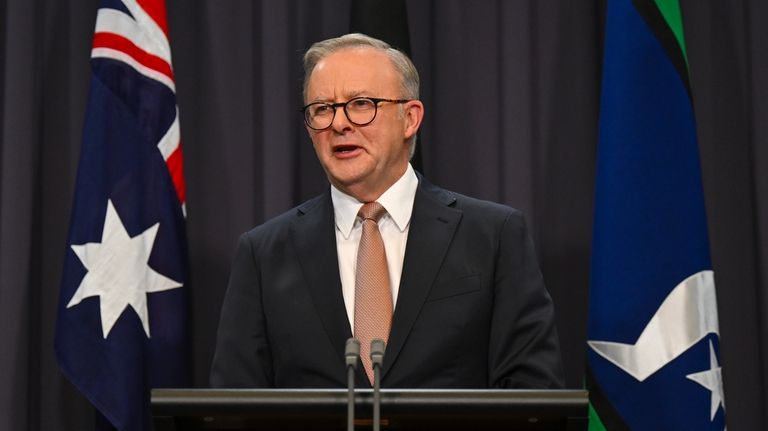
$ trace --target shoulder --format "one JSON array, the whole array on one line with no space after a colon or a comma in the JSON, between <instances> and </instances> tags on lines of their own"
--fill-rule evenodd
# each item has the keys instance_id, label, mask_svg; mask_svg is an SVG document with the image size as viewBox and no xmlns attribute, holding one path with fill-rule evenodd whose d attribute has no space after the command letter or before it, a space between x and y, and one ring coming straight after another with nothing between
<instances>
[{"instance_id":1,"label":"shoulder","mask_svg":"<svg viewBox=\"0 0 768 431\"><path fill-rule=\"evenodd\" d=\"M524 224L524 217L521 211L510 206L496 202L480 199L445 189L430 183L420 175L419 189L417 195L424 199L429 199L453 209L462 212L462 218L473 220L484 221L494 223L505 223L511 221L516 224Z\"/></svg>"},{"instance_id":2,"label":"shoulder","mask_svg":"<svg viewBox=\"0 0 768 431\"><path fill-rule=\"evenodd\" d=\"M293 224L298 220L306 216L316 216L327 211L332 212L330 193L327 191L322 194L306 201L270 219L259 225L254 227L241 235L241 240L260 241L268 240L275 237L283 237L290 229Z\"/></svg>"}]
</instances>

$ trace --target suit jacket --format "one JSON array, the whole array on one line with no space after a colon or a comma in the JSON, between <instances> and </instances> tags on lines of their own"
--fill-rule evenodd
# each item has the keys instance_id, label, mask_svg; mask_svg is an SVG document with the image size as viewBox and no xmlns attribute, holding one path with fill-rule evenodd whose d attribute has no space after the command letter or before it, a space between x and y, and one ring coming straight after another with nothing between
<instances>
[{"instance_id":1,"label":"suit jacket","mask_svg":"<svg viewBox=\"0 0 768 431\"><path fill-rule=\"evenodd\" d=\"M412 214L397 302L382 368L382 388L560 388L564 382L552 303L544 284L522 214L510 207L466 197L431 185L420 177ZM241 235L232 265L230 279L222 310L210 380L213 387L284 388L346 388L345 342L352 335L344 303L338 268L332 200L329 191ZM362 366L358 366L356 382L358 387L370 387Z\"/></svg>"}]
</instances>

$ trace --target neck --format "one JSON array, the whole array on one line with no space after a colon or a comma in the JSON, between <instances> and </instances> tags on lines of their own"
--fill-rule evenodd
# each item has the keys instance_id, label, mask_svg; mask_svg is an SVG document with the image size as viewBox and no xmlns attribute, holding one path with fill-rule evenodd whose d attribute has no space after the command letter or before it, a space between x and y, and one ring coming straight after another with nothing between
<instances>
[{"instance_id":1,"label":"neck","mask_svg":"<svg viewBox=\"0 0 768 431\"><path fill-rule=\"evenodd\" d=\"M362 184L342 185L334 184L338 189L346 194L351 196L361 202L371 202L375 201L387 190L394 184L394 181L378 187L371 187L370 185Z\"/></svg>"},{"instance_id":2,"label":"neck","mask_svg":"<svg viewBox=\"0 0 768 431\"><path fill-rule=\"evenodd\" d=\"M334 182L329 178L329 179L337 189L361 202L372 202L377 200L382 195L405 174L408 164L397 174L377 184L371 184L364 182L360 182L349 184L341 184Z\"/></svg>"}]
</instances>

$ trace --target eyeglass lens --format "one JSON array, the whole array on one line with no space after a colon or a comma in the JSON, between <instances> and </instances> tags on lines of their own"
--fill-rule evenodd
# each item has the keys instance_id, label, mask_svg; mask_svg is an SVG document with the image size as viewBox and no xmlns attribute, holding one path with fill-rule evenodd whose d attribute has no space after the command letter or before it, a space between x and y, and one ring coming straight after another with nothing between
<instances>
[{"instance_id":1,"label":"eyeglass lens","mask_svg":"<svg viewBox=\"0 0 768 431\"><path fill-rule=\"evenodd\" d=\"M328 103L316 103L308 105L305 111L305 119L307 123L311 128L320 130L329 127L333 122L336 112L336 107L342 107L349 121L358 126L367 125L373 121L377 112L377 105L373 100L366 98L355 98L343 103L332 104Z\"/></svg>"}]
</instances>

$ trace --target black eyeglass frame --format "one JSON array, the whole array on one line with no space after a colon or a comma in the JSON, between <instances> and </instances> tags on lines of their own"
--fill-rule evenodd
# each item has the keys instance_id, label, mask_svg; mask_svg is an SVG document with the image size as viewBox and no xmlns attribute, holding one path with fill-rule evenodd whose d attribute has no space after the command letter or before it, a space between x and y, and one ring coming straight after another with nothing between
<instances>
[{"instance_id":1,"label":"black eyeglass frame","mask_svg":"<svg viewBox=\"0 0 768 431\"><path fill-rule=\"evenodd\" d=\"M414 100L415 99L390 99L361 96L359 97L355 97L345 102L330 103L326 102L313 102L299 109L303 116L305 124L311 129L320 131L330 128L333 124L337 110L337 108L342 107L345 115L349 122L357 126L364 126L373 122L377 116L379 103L385 102L401 104ZM353 102L362 99L372 101L374 105L374 113L370 121L363 123L359 123L352 120L347 110L348 105ZM307 117L307 110L314 105L325 105L331 107L333 110L333 114L327 127L321 128L316 128L311 125L309 120Z\"/></svg>"}]
</instances>

